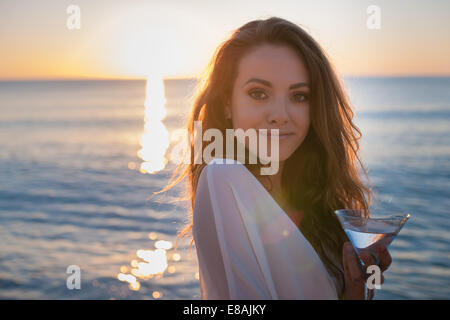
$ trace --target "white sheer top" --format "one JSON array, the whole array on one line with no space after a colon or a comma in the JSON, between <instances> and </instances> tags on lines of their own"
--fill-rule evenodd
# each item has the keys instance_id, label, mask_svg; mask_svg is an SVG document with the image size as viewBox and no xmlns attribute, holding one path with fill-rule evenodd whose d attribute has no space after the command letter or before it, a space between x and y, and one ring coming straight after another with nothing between
<instances>
[{"instance_id":1,"label":"white sheer top","mask_svg":"<svg viewBox=\"0 0 450 320\"><path fill-rule=\"evenodd\" d=\"M235 160L227 159L215 159L202 169L197 188L193 217L193 233L199 265L199 275L201 294L201 299L215 299L219 300L238 299L258 300L271 299L337 299L335 283L315 251L294 223L263 186L243 164Z\"/></svg>"}]
</instances>

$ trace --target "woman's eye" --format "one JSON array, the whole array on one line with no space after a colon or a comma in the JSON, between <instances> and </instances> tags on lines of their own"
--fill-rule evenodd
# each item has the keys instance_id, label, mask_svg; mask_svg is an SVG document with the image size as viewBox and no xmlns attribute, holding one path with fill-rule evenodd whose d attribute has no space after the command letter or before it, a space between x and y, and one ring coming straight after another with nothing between
<instances>
[{"instance_id":1,"label":"woman's eye","mask_svg":"<svg viewBox=\"0 0 450 320\"><path fill-rule=\"evenodd\" d=\"M294 94L294 96L293 96L295 101L298 102L305 102L308 98L309 97L305 94L301 93L296 93L298 94Z\"/></svg>"},{"instance_id":2,"label":"woman's eye","mask_svg":"<svg viewBox=\"0 0 450 320\"><path fill-rule=\"evenodd\" d=\"M249 92L249 95L254 98L258 100L260 100L266 98L266 94L262 91L258 90L254 90L254 91Z\"/></svg>"},{"instance_id":3,"label":"woman's eye","mask_svg":"<svg viewBox=\"0 0 450 320\"><path fill-rule=\"evenodd\" d=\"M267 96L265 92L260 90L254 90L249 92L249 95L253 98L257 100L262 100L267 98ZM297 93L293 95L293 98L295 102L299 103L307 101L308 97L308 95L303 93Z\"/></svg>"}]
</instances>

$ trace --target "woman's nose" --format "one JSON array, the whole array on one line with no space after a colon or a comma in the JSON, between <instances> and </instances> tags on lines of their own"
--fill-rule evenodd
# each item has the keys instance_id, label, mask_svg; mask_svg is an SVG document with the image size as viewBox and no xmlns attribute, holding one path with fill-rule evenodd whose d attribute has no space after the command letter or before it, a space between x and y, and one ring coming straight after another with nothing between
<instances>
[{"instance_id":1,"label":"woman's nose","mask_svg":"<svg viewBox=\"0 0 450 320\"><path fill-rule=\"evenodd\" d=\"M288 122L289 120L289 116L287 110L287 106L283 99L282 100L278 102L273 104L270 109L267 120L271 124L276 124L280 126Z\"/></svg>"}]
</instances>

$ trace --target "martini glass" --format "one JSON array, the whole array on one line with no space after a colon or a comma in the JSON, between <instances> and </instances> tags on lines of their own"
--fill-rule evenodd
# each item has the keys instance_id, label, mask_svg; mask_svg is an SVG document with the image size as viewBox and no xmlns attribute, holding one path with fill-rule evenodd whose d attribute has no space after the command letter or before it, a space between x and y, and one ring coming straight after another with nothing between
<instances>
[{"instance_id":1,"label":"martini glass","mask_svg":"<svg viewBox=\"0 0 450 320\"><path fill-rule=\"evenodd\" d=\"M384 216L368 217L364 217L363 211L358 209L342 209L334 211L342 226L358 255L362 269L363 271L365 266L360 256L365 251L377 258L377 265L379 262L376 251L376 247L379 245L384 245L387 247L397 235L403 226L410 217L410 213L400 214L395 214ZM368 290L365 291L365 298L367 299Z\"/></svg>"}]
</instances>

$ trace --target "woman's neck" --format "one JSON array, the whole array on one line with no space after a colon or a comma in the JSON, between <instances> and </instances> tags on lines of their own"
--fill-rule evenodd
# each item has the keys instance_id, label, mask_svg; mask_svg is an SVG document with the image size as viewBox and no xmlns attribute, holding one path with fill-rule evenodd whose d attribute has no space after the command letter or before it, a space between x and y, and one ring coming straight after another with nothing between
<instances>
[{"instance_id":1,"label":"woman's neck","mask_svg":"<svg viewBox=\"0 0 450 320\"><path fill-rule=\"evenodd\" d=\"M268 176L270 180L270 184L267 183L267 179L260 180L261 182L271 195L273 198L283 210L290 218L299 228L302 217L302 213L294 209L290 204L287 198L287 196L282 187L281 182L282 173L284 163L280 162L279 169L277 174Z\"/></svg>"},{"instance_id":2,"label":"woman's neck","mask_svg":"<svg viewBox=\"0 0 450 320\"><path fill-rule=\"evenodd\" d=\"M277 173L273 175L269 175L268 177L270 180L270 190L267 186L266 188L272 196L276 199L281 199L282 197L282 190L281 179L284 165L284 161L279 163L279 169Z\"/></svg>"}]
</instances>

